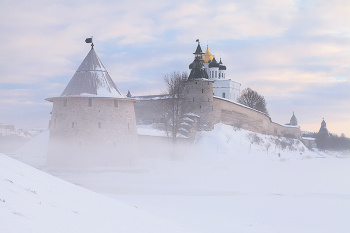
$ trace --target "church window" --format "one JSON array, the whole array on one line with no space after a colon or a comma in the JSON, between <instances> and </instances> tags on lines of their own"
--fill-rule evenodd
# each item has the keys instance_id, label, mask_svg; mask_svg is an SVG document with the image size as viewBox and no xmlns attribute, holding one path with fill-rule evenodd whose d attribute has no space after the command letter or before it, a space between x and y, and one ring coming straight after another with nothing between
<instances>
[{"instance_id":1,"label":"church window","mask_svg":"<svg viewBox=\"0 0 350 233\"><path fill-rule=\"evenodd\" d=\"M222 93L222 97L225 98L225 93Z\"/></svg>"},{"instance_id":2,"label":"church window","mask_svg":"<svg viewBox=\"0 0 350 233\"><path fill-rule=\"evenodd\" d=\"M193 98L193 103L195 100L193 96Z\"/></svg>"},{"instance_id":3,"label":"church window","mask_svg":"<svg viewBox=\"0 0 350 233\"><path fill-rule=\"evenodd\" d=\"M201 106L200 104L200 108L201 110Z\"/></svg>"},{"instance_id":4,"label":"church window","mask_svg":"<svg viewBox=\"0 0 350 233\"><path fill-rule=\"evenodd\" d=\"M64 99L63 103L63 107L66 107L67 105L67 99Z\"/></svg>"},{"instance_id":5,"label":"church window","mask_svg":"<svg viewBox=\"0 0 350 233\"><path fill-rule=\"evenodd\" d=\"M71 123L71 128L74 128L74 122Z\"/></svg>"},{"instance_id":6,"label":"church window","mask_svg":"<svg viewBox=\"0 0 350 233\"><path fill-rule=\"evenodd\" d=\"M215 71L215 78L217 78L217 71Z\"/></svg>"},{"instance_id":7,"label":"church window","mask_svg":"<svg viewBox=\"0 0 350 233\"><path fill-rule=\"evenodd\" d=\"M114 107L117 108L118 108L118 100L114 99Z\"/></svg>"},{"instance_id":8,"label":"church window","mask_svg":"<svg viewBox=\"0 0 350 233\"><path fill-rule=\"evenodd\" d=\"M101 130L101 122L98 122L98 126Z\"/></svg>"},{"instance_id":9,"label":"church window","mask_svg":"<svg viewBox=\"0 0 350 233\"><path fill-rule=\"evenodd\" d=\"M194 83L197 85L197 82Z\"/></svg>"},{"instance_id":10,"label":"church window","mask_svg":"<svg viewBox=\"0 0 350 233\"><path fill-rule=\"evenodd\" d=\"M208 97L208 102L210 102L209 99Z\"/></svg>"},{"instance_id":11,"label":"church window","mask_svg":"<svg viewBox=\"0 0 350 233\"><path fill-rule=\"evenodd\" d=\"M221 74L219 71L219 79Z\"/></svg>"},{"instance_id":12,"label":"church window","mask_svg":"<svg viewBox=\"0 0 350 233\"><path fill-rule=\"evenodd\" d=\"M204 89L202 89L202 93L204 93Z\"/></svg>"},{"instance_id":13,"label":"church window","mask_svg":"<svg viewBox=\"0 0 350 233\"><path fill-rule=\"evenodd\" d=\"M130 126L128 122L128 129L130 129Z\"/></svg>"},{"instance_id":14,"label":"church window","mask_svg":"<svg viewBox=\"0 0 350 233\"><path fill-rule=\"evenodd\" d=\"M91 107L92 107L92 99L90 97L88 101L88 106Z\"/></svg>"},{"instance_id":15,"label":"church window","mask_svg":"<svg viewBox=\"0 0 350 233\"><path fill-rule=\"evenodd\" d=\"M53 128L55 129L56 124L56 120L55 118Z\"/></svg>"}]
</instances>

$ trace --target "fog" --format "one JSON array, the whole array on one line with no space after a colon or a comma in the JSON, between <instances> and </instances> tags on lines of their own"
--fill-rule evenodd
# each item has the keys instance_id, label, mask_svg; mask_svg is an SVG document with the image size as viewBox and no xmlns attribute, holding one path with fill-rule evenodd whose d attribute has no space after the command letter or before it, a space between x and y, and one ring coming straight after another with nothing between
<instances>
[{"instance_id":1,"label":"fog","mask_svg":"<svg viewBox=\"0 0 350 233\"><path fill-rule=\"evenodd\" d=\"M350 225L347 220L350 216L350 183L349 156L345 153L310 151L298 140L256 134L261 140L259 144L251 144L248 135L252 132L218 123L212 131L197 132L194 142L182 137L175 144L171 138L155 136L160 132L155 129L147 135L139 135L136 143L120 145L114 148L113 143L109 149L95 145L89 145L90 150L69 147L65 149L67 153L55 154L54 160L46 156L47 147L49 139L49 131L43 132L12 155L19 160L36 167L45 172L70 182L140 209L195 232L231 232L237 230L241 232L327 232L331 229L337 232L346 232ZM290 144L284 150L271 142L277 139ZM266 143L272 143L267 150Z\"/></svg>"}]
</instances>

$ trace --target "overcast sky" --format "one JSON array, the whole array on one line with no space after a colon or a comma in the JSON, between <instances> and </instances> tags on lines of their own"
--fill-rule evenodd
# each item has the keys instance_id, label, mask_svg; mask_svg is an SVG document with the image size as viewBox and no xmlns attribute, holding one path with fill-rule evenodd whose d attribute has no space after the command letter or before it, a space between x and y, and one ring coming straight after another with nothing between
<instances>
[{"instance_id":1,"label":"overcast sky","mask_svg":"<svg viewBox=\"0 0 350 233\"><path fill-rule=\"evenodd\" d=\"M302 130L319 131L321 121L324 117L329 131L337 134L344 133L350 138L350 1L306 1L302 0L294 1L283 0L269 1L185 1L181 0L173 1L58 1L36 0L26 1L4 0L0 8L0 123L22 126L48 126L52 104L43 99L60 95L89 51L91 46L84 42L85 38L94 36L95 50L120 90L125 95L129 89L132 95L159 94L164 88L162 79L165 74L174 71L188 71L188 66L193 60L193 53L196 47L195 39L200 39L204 51L208 40L210 51L227 66L226 77L242 84L241 89L249 87L263 95L267 101L267 106L273 121L281 124L288 123L294 111Z\"/></svg>"}]
</instances>

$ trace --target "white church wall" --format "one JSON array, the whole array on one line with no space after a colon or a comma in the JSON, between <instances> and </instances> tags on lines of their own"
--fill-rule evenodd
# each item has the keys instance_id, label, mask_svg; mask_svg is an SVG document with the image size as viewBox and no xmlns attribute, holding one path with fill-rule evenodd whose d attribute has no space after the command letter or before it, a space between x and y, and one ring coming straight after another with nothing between
<instances>
[{"instance_id":1,"label":"white church wall","mask_svg":"<svg viewBox=\"0 0 350 233\"><path fill-rule=\"evenodd\" d=\"M213 85L213 92L214 96L219 96L217 97L225 98L231 100L236 101L240 94L240 84L235 82L230 79L215 79Z\"/></svg>"}]
</instances>

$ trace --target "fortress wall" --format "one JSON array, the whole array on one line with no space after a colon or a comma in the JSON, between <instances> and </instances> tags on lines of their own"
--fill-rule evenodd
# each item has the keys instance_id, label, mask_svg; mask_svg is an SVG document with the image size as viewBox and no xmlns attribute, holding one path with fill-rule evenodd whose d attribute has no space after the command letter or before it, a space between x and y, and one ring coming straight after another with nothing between
<instances>
[{"instance_id":1,"label":"fortress wall","mask_svg":"<svg viewBox=\"0 0 350 233\"><path fill-rule=\"evenodd\" d=\"M88 141L99 142L103 142L117 140L128 140L133 141L137 136L137 132L133 102L128 100L118 100L117 106L114 105L114 99L104 98L69 97L71 98L55 98L53 102L53 107L50 126L50 133L53 134L71 138L79 137ZM92 107L89 106L89 99L92 99ZM64 101L67 100L66 106L64 108Z\"/></svg>"},{"instance_id":2,"label":"fortress wall","mask_svg":"<svg viewBox=\"0 0 350 233\"><path fill-rule=\"evenodd\" d=\"M76 165L98 165L102 166L109 165L121 164L121 160L129 159L127 155L132 153L132 145L137 142L137 132L133 102L129 100L118 100L117 106L114 105L114 99L110 98L92 98L92 106L89 108L89 98L85 97L78 97L60 98L53 98L53 108L50 123L50 137L48 155L48 163L54 165L61 165L65 166ZM66 106L63 105L65 100L67 100ZM62 162L66 164L59 164Z\"/></svg>"},{"instance_id":3,"label":"fortress wall","mask_svg":"<svg viewBox=\"0 0 350 233\"><path fill-rule=\"evenodd\" d=\"M219 122L230 125L245 129L254 132L278 136L291 136L295 138L300 138L300 128L291 126L285 126L272 122L270 117L260 112L223 98L214 97L214 122L219 124Z\"/></svg>"},{"instance_id":4,"label":"fortress wall","mask_svg":"<svg viewBox=\"0 0 350 233\"><path fill-rule=\"evenodd\" d=\"M159 98L155 99L156 98L152 98L148 99L141 99L135 103L134 108L135 106L136 123L139 124L144 124L146 125L154 123L160 123L164 117L161 113L164 112L164 107L166 100L166 99Z\"/></svg>"}]
</instances>

